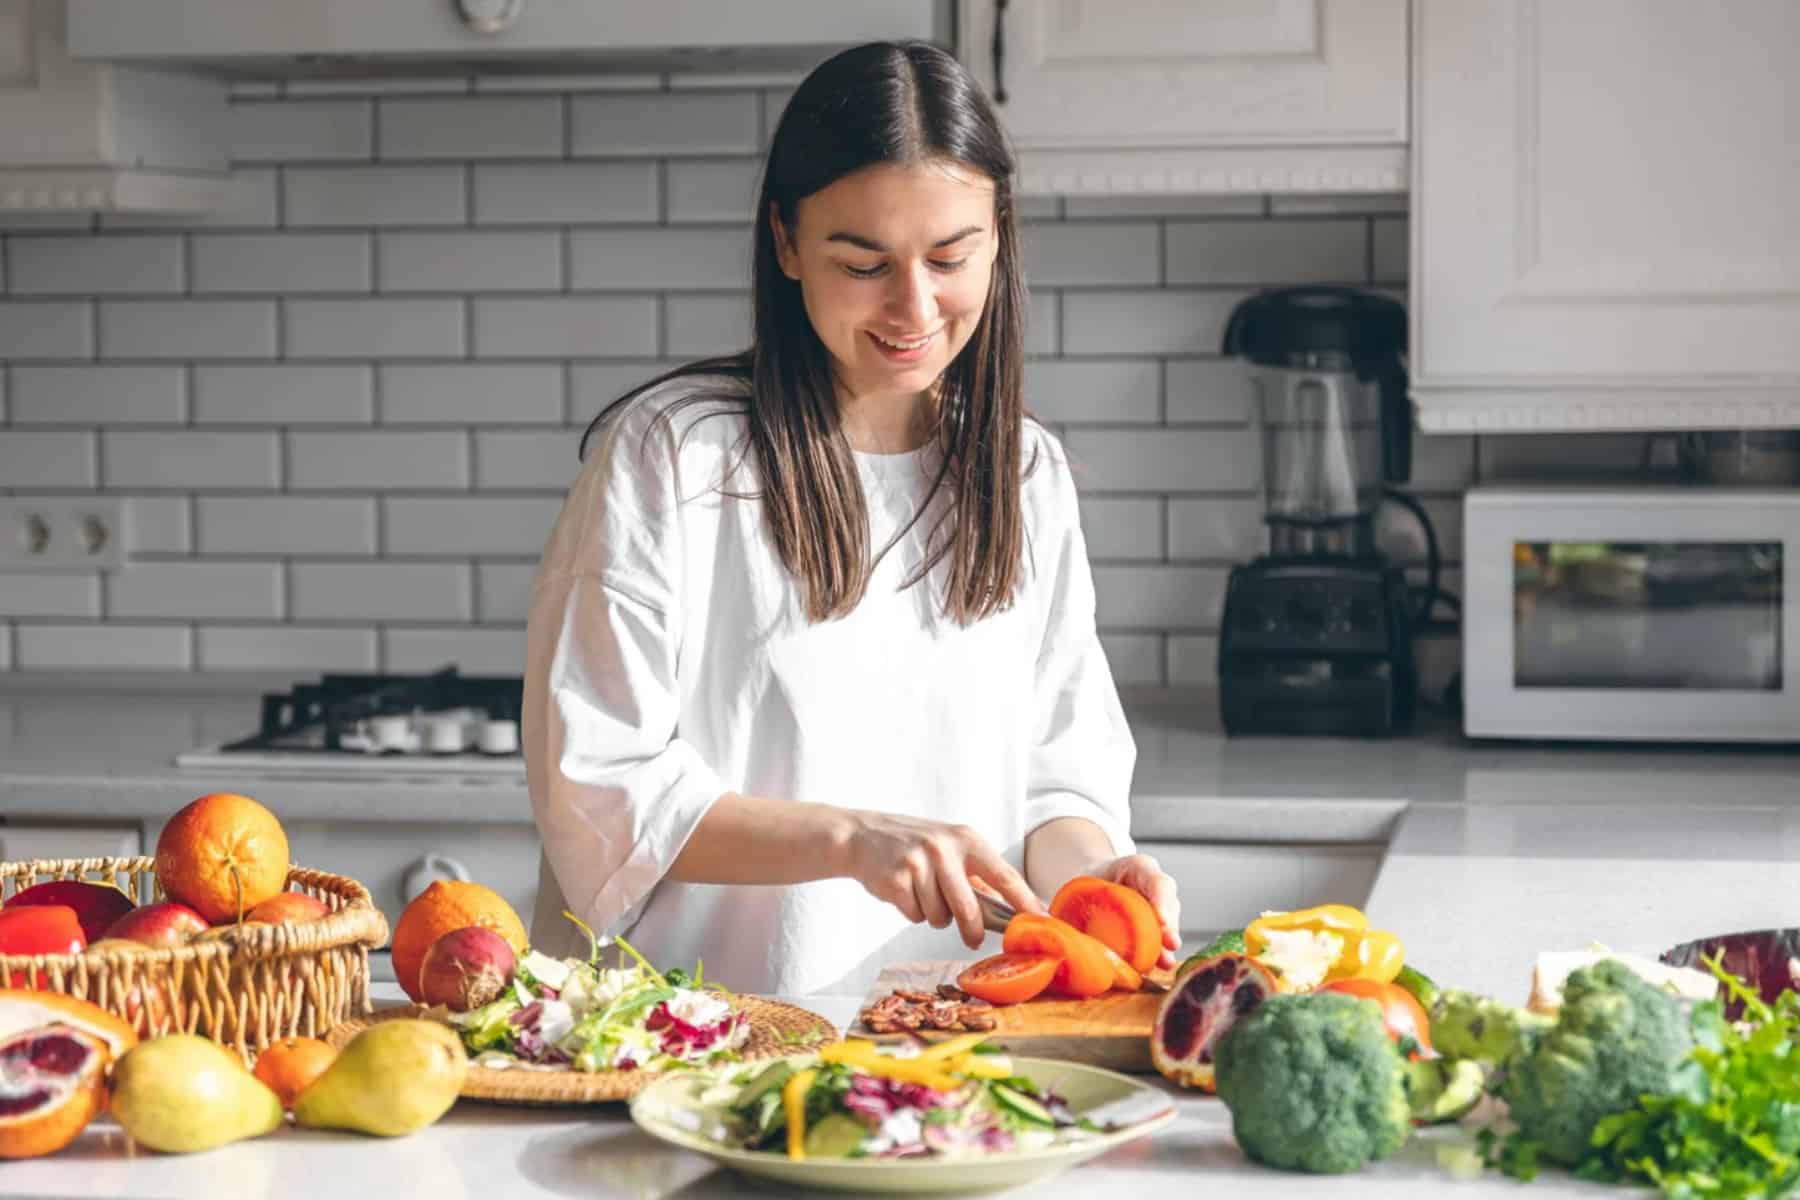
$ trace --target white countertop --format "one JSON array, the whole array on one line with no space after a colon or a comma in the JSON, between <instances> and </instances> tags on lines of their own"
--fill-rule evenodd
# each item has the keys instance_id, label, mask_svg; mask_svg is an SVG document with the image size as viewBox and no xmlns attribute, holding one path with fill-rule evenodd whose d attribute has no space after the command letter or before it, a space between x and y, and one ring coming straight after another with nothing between
<instances>
[{"instance_id":1,"label":"white countertop","mask_svg":"<svg viewBox=\"0 0 1800 1200\"><path fill-rule=\"evenodd\" d=\"M1410 961L1442 982L1524 1003L1535 953L1601 943L1649 955L1692 937L1793 923L1800 886L1800 758L1792 750L1473 745L1442 729L1391 741L1223 738L1206 706L1127 698L1140 756L1134 791L1134 830L1141 839L1390 843L1366 907L1372 921L1403 936ZM192 1159L136 1154L104 1118L61 1156L0 1169L0 1195L185 1196L208 1192L202 1180L231 1179L233 1196L536 1197L563 1196L703 1197L759 1194L739 1179L639 1134L619 1108L532 1110L463 1103L434 1128L395 1142L291 1130ZM83 694L38 685L23 692L0 675L0 814L161 816L211 785L169 763L177 750L242 734L255 706L243 696L205 693ZM1179 1121L1147 1142L1124 1148L1032 1191L1035 1197L1118 1196L1183 1177L1252 1194L1442 1196L1446 1188L1521 1195L1500 1176L1458 1185L1436 1167L1430 1144L1443 1130L1417 1139L1394 1159L1347 1178L1294 1176L1248 1165L1230 1137L1227 1114L1215 1099L1183 1094ZM483 820L529 819L522 787L404 779L270 777L234 782L280 810L317 818ZM1532 1187L1531 1196L1602 1193L1550 1170ZM815 997L801 1001L842 1025L854 1012L854 998Z\"/></svg>"}]
</instances>

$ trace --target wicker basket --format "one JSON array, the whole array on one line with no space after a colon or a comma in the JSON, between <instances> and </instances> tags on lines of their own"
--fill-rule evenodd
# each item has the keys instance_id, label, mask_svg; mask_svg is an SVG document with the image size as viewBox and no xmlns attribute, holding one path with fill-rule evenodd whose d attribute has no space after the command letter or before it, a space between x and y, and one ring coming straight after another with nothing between
<instances>
[{"instance_id":1,"label":"wicker basket","mask_svg":"<svg viewBox=\"0 0 1800 1200\"><path fill-rule=\"evenodd\" d=\"M286 889L309 894L328 905L330 914L310 922L219 926L201 935L202 940L175 949L109 949L73 955L0 956L0 983L10 979L87 999L129 1021L144 1038L174 1032L196 1033L236 1050L248 1062L274 1041L292 1035L319 1037L349 1017L370 1013L368 951L386 944L389 926L363 885L348 877L292 866ZM42 881L70 879L116 884L139 905L165 899L149 856L0 862L0 900Z\"/></svg>"}]
</instances>

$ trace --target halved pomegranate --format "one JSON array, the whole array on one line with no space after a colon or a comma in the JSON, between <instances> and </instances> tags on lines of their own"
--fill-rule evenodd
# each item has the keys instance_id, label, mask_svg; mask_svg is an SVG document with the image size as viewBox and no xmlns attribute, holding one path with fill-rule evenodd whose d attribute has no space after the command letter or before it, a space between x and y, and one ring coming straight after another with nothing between
<instances>
[{"instance_id":1,"label":"halved pomegranate","mask_svg":"<svg viewBox=\"0 0 1800 1200\"><path fill-rule=\"evenodd\" d=\"M34 1157L58 1151L72 1141L103 1108L106 1100L105 1070L111 1058L106 1043L94 1034L66 1025L46 1025L19 1033L0 1042L0 1160Z\"/></svg>"},{"instance_id":2,"label":"halved pomegranate","mask_svg":"<svg viewBox=\"0 0 1800 1200\"><path fill-rule=\"evenodd\" d=\"M1157 1071L1180 1086L1215 1092L1214 1056L1218 1042L1237 1019L1254 1010L1263 1000L1279 991L1275 976L1264 966L1243 954L1223 953L1195 964L1175 984L1162 1001L1151 1035L1151 1056Z\"/></svg>"}]
</instances>

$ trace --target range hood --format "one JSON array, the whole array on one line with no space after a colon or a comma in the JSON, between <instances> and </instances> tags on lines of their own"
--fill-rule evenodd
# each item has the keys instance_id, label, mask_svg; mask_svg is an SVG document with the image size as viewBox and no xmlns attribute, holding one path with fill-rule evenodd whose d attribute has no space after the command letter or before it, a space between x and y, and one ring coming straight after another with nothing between
<instances>
[{"instance_id":1,"label":"range hood","mask_svg":"<svg viewBox=\"0 0 1800 1200\"><path fill-rule=\"evenodd\" d=\"M225 87L217 80L135 68L74 62L67 54L61 0L0 0L0 224L19 213L120 212L202 214L240 203L242 188L228 174Z\"/></svg>"},{"instance_id":2,"label":"range hood","mask_svg":"<svg viewBox=\"0 0 1800 1200\"><path fill-rule=\"evenodd\" d=\"M871 40L948 34L950 0L69 0L69 37L73 56L84 60L182 65L242 76L567 71L589 69L730 71L806 69L834 50Z\"/></svg>"}]
</instances>

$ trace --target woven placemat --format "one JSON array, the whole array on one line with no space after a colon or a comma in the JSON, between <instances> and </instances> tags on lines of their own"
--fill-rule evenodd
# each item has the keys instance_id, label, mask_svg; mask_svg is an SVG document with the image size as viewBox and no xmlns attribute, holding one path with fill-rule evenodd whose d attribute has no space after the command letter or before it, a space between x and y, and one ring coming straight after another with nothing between
<instances>
[{"instance_id":1,"label":"woven placemat","mask_svg":"<svg viewBox=\"0 0 1800 1200\"><path fill-rule=\"evenodd\" d=\"M470 1065L460 1095L467 1099L527 1105L569 1105L625 1101L664 1074L646 1070L582 1072L569 1069L495 1068ZM838 1030L824 1017L794 1005L755 996L733 994L727 997L732 1007L749 1015L750 1035L738 1054L745 1061L782 1057L838 1038ZM423 1017L429 1010L423 1005L407 1005L377 1010L368 1017L348 1019L327 1032L324 1040L341 1049L355 1035L378 1021Z\"/></svg>"}]
</instances>

